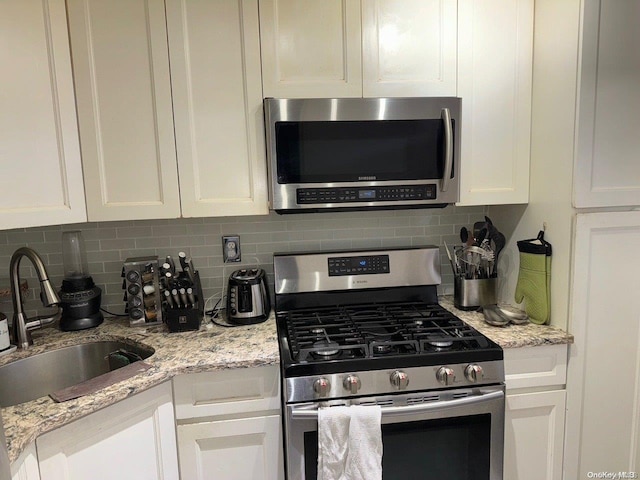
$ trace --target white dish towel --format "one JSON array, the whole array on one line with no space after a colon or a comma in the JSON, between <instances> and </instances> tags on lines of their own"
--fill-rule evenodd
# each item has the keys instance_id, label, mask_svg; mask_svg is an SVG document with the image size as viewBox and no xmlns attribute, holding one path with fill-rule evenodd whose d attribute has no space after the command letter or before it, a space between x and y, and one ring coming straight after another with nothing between
<instances>
[{"instance_id":1,"label":"white dish towel","mask_svg":"<svg viewBox=\"0 0 640 480\"><path fill-rule=\"evenodd\" d=\"M318 413L318 480L382 480L382 451L381 410L379 406L352 406L350 407L337 407L319 408Z\"/></svg>"}]
</instances>

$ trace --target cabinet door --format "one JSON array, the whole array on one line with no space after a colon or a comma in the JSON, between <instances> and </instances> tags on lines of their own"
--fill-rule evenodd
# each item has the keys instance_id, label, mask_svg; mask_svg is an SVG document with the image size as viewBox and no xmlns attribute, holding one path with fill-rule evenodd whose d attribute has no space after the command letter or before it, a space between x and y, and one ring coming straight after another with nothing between
<instances>
[{"instance_id":1,"label":"cabinet door","mask_svg":"<svg viewBox=\"0 0 640 480\"><path fill-rule=\"evenodd\" d=\"M268 214L267 182L261 84L258 9L257 0L226 0L205 2L194 0L167 0L167 16L179 170L182 213L184 217Z\"/></svg>"},{"instance_id":2,"label":"cabinet door","mask_svg":"<svg viewBox=\"0 0 640 480\"><path fill-rule=\"evenodd\" d=\"M511 480L557 480L562 478L563 442L566 391L555 391L520 394L507 394L506 399L505 428L504 478Z\"/></svg>"},{"instance_id":3,"label":"cabinet door","mask_svg":"<svg viewBox=\"0 0 640 480\"><path fill-rule=\"evenodd\" d=\"M170 381L158 386L43 435L36 440L42 480L111 480L117 478L143 480L178 479L178 470L175 428Z\"/></svg>"},{"instance_id":4,"label":"cabinet door","mask_svg":"<svg viewBox=\"0 0 640 480\"><path fill-rule=\"evenodd\" d=\"M362 19L363 97L456 96L456 66L457 2L453 0L362 0Z\"/></svg>"},{"instance_id":5,"label":"cabinet door","mask_svg":"<svg viewBox=\"0 0 640 480\"><path fill-rule=\"evenodd\" d=\"M260 32L262 51L262 65L264 92L265 97L287 98L362 97L361 23L360 0L260 0Z\"/></svg>"},{"instance_id":6,"label":"cabinet door","mask_svg":"<svg viewBox=\"0 0 640 480\"><path fill-rule=\"evenodd\" d=\"M458 15L458 96L462 98L461 169L460 205L474 205L527 203L529 195L529 178L533 45L534 0L488 0L479 2L474 0L460 0Z\"/></svg>"},{"instance_id":7,"label":"cabinet door","mask_svg":"<svg viewBox=\"0 0 640 480\"><path fill-rule=\"evenodd\" d=\"M577 216L572 278L570 328L575 338L575 344L571 349L567 385L567 432L565 472L565 479L588 478L588 472L637 472L640 465L640 395L638 380L640 376L640 318L636 301L640 296L638 276L640 269L640 257L633 251L640 243L640 212L582 214Z\"/></svg>"},{"instance_id":8,"label":"cabinet door","mask_svg":"<svg viewBox=\"0 0 640 480\"><path fill-rule=\"evenodd\" d=\"M0 62L3 72L0 93L0 189L2 196L0 207L0 229L80 222L86 221L86 214L69 47L65 6L64 0L5 0L0 3Z\"/></svg>"},{"instance_id":9,"label":"cabinet door","mask_svg":"<svg viewBox=\"0 0 640 480\"><path fill-rule=\"evenodd\" d=\"M209 479L224 480L250 479L255 480L276 480L284 478L281 425L280 415L269 416L182 425L178 426L178 440L181 475L182 479L203 480Z\"/></svg>"},{"instance_id":10,"label":"cabinet door","mask_svg":"<svg viewBox=\"0 0 640 480\"><path fill-rule=\"evenodd\" d=\"M11 480L40 480L40 476L35 443L32 443L27 447L19 457L11 466Z\"/></svg>"},{"instance_id":11,"label":"cabinet door","mask_svg":"<svg viewBox=\"0 0 640 480\"><path fill-rule=\"evenodd\" d=\"M88 218L92 221L161 218L174 218L180 216L177 169L174 139L168 52L165 21L164 4L163 0L68 0L69 19L87 200Z\"/></svg>"},{"instance_id":12,"label":"cabinet door","mask_svg":"<svg viewBox=\"0 0 640 480\"><path fill-rule=\"evenodd\" d=\"M173 378L175 407L176 417L179 421L187 419L220 416L245 415L250 412L257 412L280 411L280 383L279 366L270 365L266 366L241 369L229 369L212 372L204 372L191 374L179 375Z\"/></svg>"},{"instance_id":13,"label":"cabinet door","mask_svg":"<svg viewBox=\"0 0 640 480\"><path fill-rule=\"evenodd\" d=\"M640 136L638 130L640 117L640 49L631 46L640 45L640 29L637 22L640 17L640 2L587 0L582 3L584 9L581 52L581 72L579 93L577 153L574 168L574 204L577 208L635 205L640 205L640 163L637 158L640 147Z\"/></svg>"}]
</instances>

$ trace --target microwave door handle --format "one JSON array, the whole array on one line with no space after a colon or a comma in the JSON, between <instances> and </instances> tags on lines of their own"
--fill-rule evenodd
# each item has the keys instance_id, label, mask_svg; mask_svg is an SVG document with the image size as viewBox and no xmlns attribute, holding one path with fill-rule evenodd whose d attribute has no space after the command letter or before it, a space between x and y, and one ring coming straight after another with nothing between
<instances>
[{"instance_id":1,"label":"microwave door handle","mask_svg":"<svg viewBox=\"0 0 640 480\"><path fill-rule=\"evenodd\" d=\"M444 157L445 162L443 176L440 189L443 193L447 191L451 178L453 166L453 133L451 116L449 108L443 108L441 111L441 118L444 124Z\"/></svg>"},{"instance_id":2,"label":"microwave door handle","mask_svg":"<svg viewBox=\"0 0 640 480\"><path fill-rule=\"evenodd\" d=\"M405 406L393 407L381 407L381 412L382 416L409 414L417 414L431 411L439 409L474 405L503 398L505 393L501 391L497 391L480 395L445 401L437 401L428 403ZM318 413L317 408L309 409L294 409L290 412L294 419L317 419Z\"/></svg>"}]
</instances>

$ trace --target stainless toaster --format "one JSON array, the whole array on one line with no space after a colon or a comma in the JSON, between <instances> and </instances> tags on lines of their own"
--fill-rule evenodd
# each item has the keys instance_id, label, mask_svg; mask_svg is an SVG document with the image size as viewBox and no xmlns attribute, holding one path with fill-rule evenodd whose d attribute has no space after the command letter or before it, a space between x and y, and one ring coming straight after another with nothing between
<instances>
[{"instance_id":1,"label":"stainless toaster","mask_svg":"<svg viewBox=\"0 0 640 480\"><path fill-rule=\"evenodd\" d=\"M259 323L264 321L268 318L271 308L271 304L266 279L266 275L264 269L241 269L233 272L230 276L228 282L226 309L227 322L244 325Z\"/></svg>"}]
</instances>

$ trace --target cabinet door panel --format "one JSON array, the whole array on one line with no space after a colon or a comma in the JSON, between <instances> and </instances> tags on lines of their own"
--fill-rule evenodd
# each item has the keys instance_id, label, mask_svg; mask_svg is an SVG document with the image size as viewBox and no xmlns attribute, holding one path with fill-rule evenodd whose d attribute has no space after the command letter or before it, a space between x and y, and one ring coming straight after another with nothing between
<instances>
[{"instance_id":1,"label":"cabinet door panel","mask_svg":"<svg viewBox=\"0 0 640 480\"><path fill-rule=\"evenodd\" d=\"M0 2L0 63L4 71L0 96L0 189L2 196L0 207L0 229L86 221L86 213L70 57L64 0L8 0Z\"/></svg>"},{"instance_id":2,"label":"cabinet door panel","mask_svg":"<svg viewBox=\"0 0 640 480\"><path fill-rule=\"evenodd\" d=\"M142 480L173 480L178 478L178 471L175 429L170 382L168 382L45 434L37 439L37 448L42 480L77 480L81 479L108 480L119 478Z\"/></svg>"},{"instance_id":3,"label":"cabinet door panel","mask_svg":"<svg viewBox=\"0 0 640 480\"><path fill-rule=\"evenodd\" d=\"M281 420L279 415L268 416L184 425L178 426L179 453L182 478L203 480L207 479L226 480L246 479L259 480L276 480L283 479L283 466Z\"/></svg>"},{"instance_id":4,"label":"cabinet door panel","mask_svg":"<svg viewBox=\"0 0 640 480\"><path fill-rule=\"evenodd\" d=\"M180 375L173 378L176 417L180 420L190 418L245 414L249 412L269 411L280 410L280 379L278 366L272 365L247 369L235 369Z\"/></svg>"},{"instance_id":5,"label":"cabinet door panel","mask_svg":"<svg viewBox=\"0 0 640 480\"><path fill-rule=\"evenodd\" d=\"M534 6L533 0L489 0L480 2L472 0L459 0L458 95L462 98L461 177L460 205L473 205L528 203L529 182Z\"/></svg>"},{"instance_id":6,"label":"cabinet door panel","mask_svg":"<svg viewBox=\"0 0 640 480\"><path fill-rule=\"evenodd\" d=\"M167 0L167 14L174 100L176 135L180 180L180 190L183 216L218 216L268 213L260 57L259 32L257 0L230 0L211 2L192 0Z\"/></svg>"},{"instance_id":7,"label":"cabinet door panel","mask_svg":"<svg viewBox=\"0 0 640 480\"><path fill-rule=\"evenodd\" d=\"M640 44L640 30L637 25L640 14L640 3L631 1L623 2L611 2L596 0L584 1L582 56L579 103L577 155L574 170L574 202L576 207L595 207L640 205L640 163L637 158L640 147L640 137L638 133L640 116L640 49L629 47Z\"/></svg>"},{"instance_id":8,"label":"cabinet door panel","mask_svg":"<svg viewBox=\"0 0 640 480\"><path fill-rule=\"evenodd\" d=\"M40 480L40 475L37 457L36 446L34 442L26 448L15 462L11 466L11 480Z\"/></svg>"},{"instance_id":9,"label":"cabinet door panel","mask_svg":"<svg viewBox=\"0 0 640 480\"><path fill-rule=\"evenodd\" d=\"M360 0L324 0L320 2L313 0L260 0L260 16L264 87L264 97L299 98L330 97L360 97L362 94Z\"/></svg>"},{"instance_id":10,"label":"cabinet door panel","mask_svg":"<svg viewBox=\"0 0 640 480\"><path fill-rule=\"evenodd\" d=\"M523 394L510 394L506 395L504 479L512 480L553 480L562 479L563 443L566 391L557 391Z\"/></svg>"},{"instance_id":11,"label":"cabinet door panel","mask_svg":"<svg viewBox=\"0 0 640 480\"><path fill-rule=\"evenodd\" d=\"M575 346L571 350L567 382L568 394L567 407L568 411L565 478L586 478L589 472L612 471L637 471L640 461L640 381L640 318L635 300L640 297L640 284L637 277L640 270L640 257L633 253L633 247L640 244L640 212L612 213L578 214L576 224L570 327L575 337Z\"/></svg>"},{"instance_id":12,"label":"cabinet door panel","mask_svg":"<svg viewBox=\"0 0 640 480\"><path fill-rule=\"evenodd\" d=\"M568 353L568 345L564 344L504 349L505 377L507 389L541 387L565 386L566 382L567 359Z\"/></svg>"},{"instance_id":13,"label":"cabinet door panel","mask_svg":"<svg viewBox=\"0 0 640 480\"><path fill-rule=\"evenodd\" d=\"M405 96L456 96L456 17L456 0L362 0L363 48L363 96L368 97Z\"/></svg>"},{"instance_id":14,"label":"cabinet door panel","mask_svg":"<svg viewBox=\"0 0 640 480\"><path fill-rule=\"evenodd\" d=\"M179 217L180 213L170 85L168 52L163 0L69 0L70 35L72 45L89 221Z\"/></svg>"}]
</instances>

